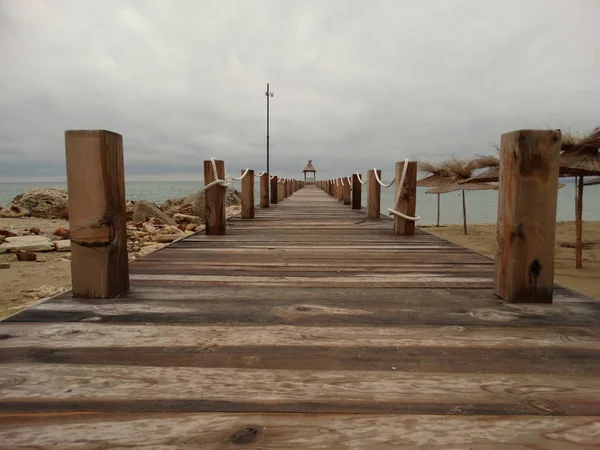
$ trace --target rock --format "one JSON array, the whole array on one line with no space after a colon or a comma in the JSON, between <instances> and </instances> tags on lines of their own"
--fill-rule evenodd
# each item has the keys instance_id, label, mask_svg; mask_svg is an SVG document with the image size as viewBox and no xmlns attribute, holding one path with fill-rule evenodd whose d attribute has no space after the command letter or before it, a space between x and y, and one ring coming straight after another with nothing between
<instances>
[{"instance_id":1,"label":"rock","mask_svg":"<svg viewBox=\"0 0 600 450\"><path fill-rule=\"evenodd\" d=\"M200 225L196 227L194 231L196 232L200 232L205 231L206 227L205 225Z\"/></svg>"},{"instance_id":2,"label":"rock","mask_svg":"<svg viewBox=\"0 0 600 450\"><path fill-rule=\"evenodd\" d=\"M39 289L32 289L25 291L25 296L29 298L40 299L54 296L60 293L64 292L70 288L62 286L41 285Z\"/></svg>"},{"instance_id":3,"label":"rock","mask_svg":"<svg viewBox=\"0 0 600 450\"><path fill-rule=\"evenodd\" d=\"M0 245L0 254L4 253L8 250L2 245Z\"/></svg>"},{"instance_id":4,"label":"rock","mask_svg":"<svg viewBox=\"0 0 600 450\"><path fill-rule=\"evenodd\" d=\"M145 256L158 250L164 247L166 245L162 244L153 243L152 245L148 245L141 248L139 252L138 256Z\"/></svg>"},{"instance_id":5,"label":"rock","mask_svg":"<svg viewBox=\"0 0 600 450\"><path fill-rule=\"evenodd\" d=\"M7 237L13 237L17 236L16 234L9 230L0 230L0 236Z\"/></svg>"},{"instance_id":6,"label":"rock","mask_svg":"<svg viewBox=\"0 0 600 450\"><path fill-rule=\"evenodd\" d=\"M69 238L70 236L70 230L66 228L57 228L54 232L53 234L56 236L59 236L63 238Z\"/></svg>"},{"instance_id":7,"label":"rock","mask_svg":"<svg viewBox=\"0 0 600 450\"><path fill-rule=\"evenodd\" d=\"M183 234L183 233L178 227L170 225L167 225L161 230L159 234L163 235L176 234Z\"/></svg>"},{"instance_id":8,"label":"rock","mask_svg":"<svg viewBox=\"0 0 600 450\"><path fill-rule=\"evenodd\" d=\"M51 240L43 236L37 236L34 235L30 236L19 236L6 238L5 243L0 246L0 248L4 248L6 251L13 252L20 250L36 252L39 251L50 251L54 250L54 245Z\"/></svg>"},{"instance_id":9,"label":"rock","mask_svg":"<svg viewBox=\"0 0 600 450\"><path fill-rule=\"evenodd\" d=\"M6 236L0 235L0 244L2 244L6 238L4 237Z\"/></svg>"},{"instance_id":10,"label":"rock","mask_svg":"<svg viewBox=\"0 0 600 450\"><path fill-rule=\"evenodd\" d=\"M16 252L17 260L20 261L36 261L37 259L37 254L22 250L17 250Z\"/></svg>"},{"instance_id":11,"label":"rock","mask_svg":"<svg viewBox=\"0 0 600 450\"><path fill-rule=\"evenodd\" d=\"M166 212L175 207L181 206L183 203L185 199L185 197L180 197L182 198L167 199L161 206L161 210L166 213Z\"/></svg>"},{"instance_id":12,"label":"rock","mask_svg":"<svg viewBox=\"0 0 600 450\"><path fill-rule=\"evenodd\" d=\"M17 196L13 199L12 203L23 208L27 209L32 217L68 219L68 201L67 190L62 188L35 188Z\"/></svg>"},{"instance_id":13,"label":"rock","mask_svg":"<svg viewBox=\"0 0 600 450\"><path fill-rule=\"evenodd\" d=\"M177 224L186 226L190 224L194 224L199 225L203 223L203 221L200 217L196 216L179 213L177 213L172 216Z\"/></svg>"},{"instance_id":14,"label":"rock","mask_svg":"<svg viewBox=\"0 0 600 450\"><path fill-rule=\"evenodd\" d=\"M30 227L29 232L35 235L39 235L41 232L42 231L38 228L31 228Z\"/></svg>"},{"instance_id":15,"label":"rock","mask_svg":"<svg viewBox=\"0 0 600 450\"><path fill-rule=\"evenodd\" d=\"M6 262L0 262L0 269L9 269L10 267L10 263Z\"/></svg>"},{"instance_id":16,"label":"rock","mask_svg":"<svg viewBox=\"0 0 600 450\"><path fill-rule=\"evenodd\" d=\"M159 225L161 226L166 224L160 219L154 217L149 220L149 223L155 226Z\"/></svg>"},{"instance_id":17,"label":"rock","mask_svg":"<svg viewBox=\"0 0 600 450\"><path fill-rule=\"evenodd\" d=\"M142 226L142 229L146 232L152 235L155 234L159 233L158 232L157 228L152 225L153 224L148 223L144 223Z\"/></svg>"},{"instance_id":18,"label":"rock","mask_svg":"<svg viewBox=\"0 0 600 450\"><path fill-rule=\"evenodd\" d=\"M155 242L167 243L182 238L184 235L184 233L179 233L181 234L177 234L157 235L155 239L157 241Z\"/></svg>"},{"instance_id":19,"label":"rock","mask_svg":"<svg viewBox=\"0 0 600 450\"><path fill-rule=\"evenodd\" d=\"M175 221L169 217L163 212L153 203L146 201L139 201L135 203L135 207L132 218L133 222L148 222L152 218L157 218L164 222L163 223L171 225L176 225Z\"/></svg>"},{"instance_id":20,"label":"rock","mask_svg":"<svg viewBox=\"0 0 600 450\"><path fill-rule=\"evenodd\" d=\"M132 221L134 209L135 209L135 202L131 201L126 201L126 220L127 222Z\"/></svg>"},{"instance_id":21,"label":"rock","mask_svg":"<svg viewBox=\"0 0 600 450\"><path fill-rule=\"evenodd\" d=\"M63 240L55 241L54 244L57 251L62 252L66 252L71 251L71 241L67 239L68 240Z\"/></svg>"},{"instance_id":22,"label":"rock","mask_svg":"<svg viewBox=\"0 0 600 450\"><path fill-rule=\"evenodd\" d=\"M25 208L15 204L11 203L6 208L0 208L0 218L15 218L29 216L30 214L29 210Z\"/></svg>"},{"instance_id":23,"label":"rock","mask_svg":"<svg viewBox=\"0 0 600 450\"><path fill-rule=\"evenodd\" d=\"M195 224L195 223L191 223L186 226L185 231L195 231L198 225Z\"/></svg>"}]
</instances>

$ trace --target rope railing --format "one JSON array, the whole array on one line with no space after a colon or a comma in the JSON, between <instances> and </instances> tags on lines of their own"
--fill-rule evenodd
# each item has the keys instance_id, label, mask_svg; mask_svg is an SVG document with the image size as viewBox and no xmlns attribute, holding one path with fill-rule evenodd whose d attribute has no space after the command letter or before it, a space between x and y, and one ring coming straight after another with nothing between
<instances>
[{"instance_id":1,"label":"rope railing","mask_svg":"<svg viewBox=\"0 0 600 450\"><path fill-rule=\"evenodd\" d=\"M395 182L395 178L388 184L387 185L383 183L379 177L378 172L376 168L373 168L376 180L380 185L381 187L388 188Z\"/></svg>"},{"instance_id":2,"label":"rope railing","mask_svg":"<svg viewBox=\"0 0 600 450\"><path fill-rule=\"evenodd\" d=\"M405 159L401 176L400 181L398 184L395 195L395 205L398 205L399 200L403 189L409 160ZM396 216L401 217L407 220L414 221L420 220L420 216L409 216L403 213L389 207L388 212Z\"/></svg>"}]
</instances>

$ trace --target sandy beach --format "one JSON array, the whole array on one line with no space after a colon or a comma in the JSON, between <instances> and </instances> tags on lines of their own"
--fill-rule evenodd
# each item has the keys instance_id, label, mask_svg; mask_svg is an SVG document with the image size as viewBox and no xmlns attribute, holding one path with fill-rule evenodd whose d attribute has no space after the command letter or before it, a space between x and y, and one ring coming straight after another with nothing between
<instances>
[{"instance_id":1,"label":"sandy beach","mask_svg":"<svg viewBox=\"0 0 600 450\"><path fill-rule=\"evenodd\" d=\"M555 262L555 283L600 300L600 222L585 221L583 225L583 240L584 244L582 269L575 269L575 222L557 222L556 235ZM496 223L468 225L468 235L464 235L462 225L428 226L423 228L430 232L450 241L494 259L496 250Z\"/></svg>"}]
</instances>

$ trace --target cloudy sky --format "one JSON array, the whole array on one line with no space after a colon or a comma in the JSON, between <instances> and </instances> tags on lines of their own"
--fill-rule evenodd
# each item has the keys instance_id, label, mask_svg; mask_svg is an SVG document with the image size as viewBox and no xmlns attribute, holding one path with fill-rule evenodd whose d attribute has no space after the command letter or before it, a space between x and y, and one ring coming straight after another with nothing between
<instances>
[{"instance_id":1,"label":"cloudy sky","mask_svg":"<svg viewBox=\"0 0 600 450\"><path fill-rule=\"evenodd\" d=\"M246 166L265 170L265 85L268 80L275 95L271 102L272 171L285 176L296 175L311 158L323 177L362 171L375 166L391 173L393 162L409 157L428 159L493 152L490 142L498 142L501 133L520 128L590 129L600 123L600 0L390 0L271 0L0 0L0 180L49 180L64 177L64 130L69 129L107 129L123 134L128 179L193 179L202 173L202 161L212 156L226 160L232 172Z\"/></svg>"}]
</instances>

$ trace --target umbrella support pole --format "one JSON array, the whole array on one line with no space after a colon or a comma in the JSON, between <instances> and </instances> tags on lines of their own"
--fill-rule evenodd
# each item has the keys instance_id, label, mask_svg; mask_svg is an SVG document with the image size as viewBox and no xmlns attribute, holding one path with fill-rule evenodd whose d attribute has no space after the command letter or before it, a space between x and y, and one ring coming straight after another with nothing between
<instances>
[{"instance_id":1,"label":"umbrella support pole","mask_svg":"<svg viewBox=\"0 0 600 450\"><path fill-rule=\"evenodd\" d=\"M582 239L583 229L582 231L583 223L582 219L583 199L583 189L584 177L580 176L576 178L576 244L575 248L576 258L576 268L581 270L582 266Z\"/></svg>"}]
</instances>

